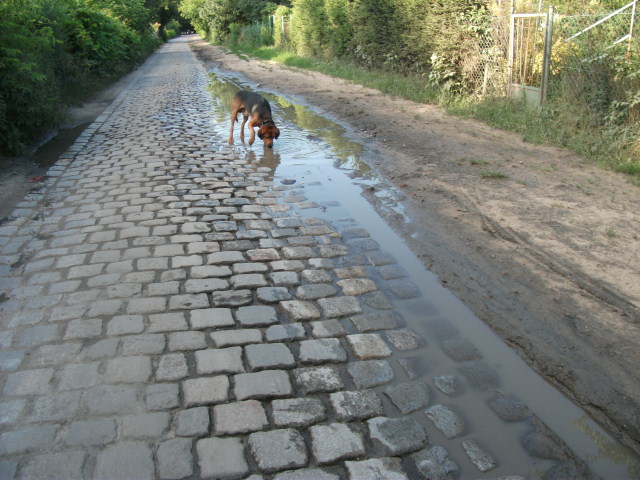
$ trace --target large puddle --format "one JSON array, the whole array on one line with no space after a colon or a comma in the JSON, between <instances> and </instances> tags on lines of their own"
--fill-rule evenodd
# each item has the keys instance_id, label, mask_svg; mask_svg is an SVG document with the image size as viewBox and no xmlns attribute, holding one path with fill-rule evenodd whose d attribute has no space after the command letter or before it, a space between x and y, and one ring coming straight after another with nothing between
<instances>
[{"instance_id":1,"label":"large puddle","mask_svg":"<svg viewBox=\"0 0 640 480\"><path fill-rule=\"evenodd\" d=\"M362 160L367 151L364 146L350 139L344 128L307 107L267 92L260 92L261 87L226 72L210 72L209 87L214 104L213 123L219 137L212 139L222 149L231 148L220 140L228 138L230 102L239 88L248 88L262 93L269 101L282 134L272 150L265 149L258 138L252 148L239 141L239 122L235 127L235 151L248 159L272 170L275 185L292 185L287 194L300 194L308 199L296 208L304 208L303 214L327 220L339 229L357 227L366 229L382 251L394 258L405 277L386 282L384 278L375 278L382 285L400 286L387 296L393 300L393 308L425 342L421 348L398 355L414 374L430 386L430 405L445 404L460 413L466 424L464 436L450 440L444 437L420 411L414 415L428 428L430 443L444 446L460 467L460 478L495 478L505 475L525 475L531 479L542 477L558 462L531 455L531 448L525 450L520 439L532 429L530 421L504 421L488 406L492 399L516 397L564 441L595 474L605 479L640 478L640 460L628 449L618 443L577 407L535 373L456 297L441 285L363 196L363 189L375 192L377 210L402 216L408 222L400 201L401 195L379 178ZM461 446L461 440L473 439L496 458L499 467L482 474L471 464ZM455 376L458 390L453 394L446 394L434 387L434 377ZM348 242L365 250L370 243L355 239ZM396 376L397 382L407 378L407 372L399 371Z\"/></svg>"}]
</instances>

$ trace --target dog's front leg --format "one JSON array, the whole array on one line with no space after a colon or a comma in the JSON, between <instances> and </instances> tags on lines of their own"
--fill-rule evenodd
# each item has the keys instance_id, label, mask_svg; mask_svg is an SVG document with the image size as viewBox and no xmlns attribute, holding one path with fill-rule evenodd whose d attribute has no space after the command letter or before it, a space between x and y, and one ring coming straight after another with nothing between
<instances>
[{"instance_id":1,"label":"dog's front leg","mask_svg":"<svg viewBox=\"0 0 640 480\"><path fill-rule=\"evenodd\" d=\"M249 143L250 146L254 143L255 139L255 133L254 126L255 128L257 121L255 124L253 120L253 119L249 121L250 136Z\"/></svg>"}]
</instances>

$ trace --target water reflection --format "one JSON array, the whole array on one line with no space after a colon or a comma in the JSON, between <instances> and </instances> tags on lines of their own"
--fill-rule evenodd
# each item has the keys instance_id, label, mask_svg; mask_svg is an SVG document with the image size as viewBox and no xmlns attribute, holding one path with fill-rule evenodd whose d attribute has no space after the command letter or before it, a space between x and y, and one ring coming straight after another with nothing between
<instances>
[{"instance_id":1,"label":"water reflection","mask_svg":"<svg viewBox=\"0 0 640 480\"><path fill-rule=\"evenodd\" d=\"M277 150L276 155L286 156L293 161L302 160L306 162L313 161L314 157L325 160L329 157L340 167L354 170L360 178L371 178L373 174L370 167L360 159L363 152L363 146L348 139L345 129L333 122L313 112L310 108L292 103L281 97L268 93L258 92L270 102L276 124L282 125L280 138L275 145ZM208 88L214 104L214 119L222 126L229 126L231 101L236 92L242 88L239 82L210 72ZM274 164L273 159L265 159L266 164Z\"/></svg>"},{"instance_id":2,"label":"water reflection","mask_svg":"<svg viewBox=\"0 0 640 480\"><path fill-rule=\"evenodd\" d=\"M571 423L575 426L591 439L598 448L598 454L590 455L589 462L595 462L602 459L606 459L616 464L623 465L628 464L627 474L629 479L636 479L640 478L640 462L635 462L629 463L630 453L627 448L617 443L613 442L601 432L593 428L593 423L586 415Z\"/></svg>"}]
</instances>

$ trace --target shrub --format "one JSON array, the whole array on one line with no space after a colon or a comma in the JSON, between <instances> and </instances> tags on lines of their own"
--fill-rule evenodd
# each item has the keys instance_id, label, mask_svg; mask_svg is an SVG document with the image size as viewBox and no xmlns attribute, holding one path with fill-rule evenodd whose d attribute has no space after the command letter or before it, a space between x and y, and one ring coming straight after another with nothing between
<instances>
[{"instance_id":1,"label":"shrub","mask_svg":"<svg viewBox=\"0 0 640 480\"><path fill-rule=\"evenodd\" d=\"M158 45L158 40L149 27L142 28L144 16L139 9L142 0L123 1L122 22L100 6L87 6L72 0L3 0L0 4L0 155L17 155L27 145L59 121L66 104L78 101L94 84L117 77L139 62ZM135 30L124 21L130 22L141 32ZM117 6L117 2L110 2L111 7Z\"/></svg>"}]
</instances>

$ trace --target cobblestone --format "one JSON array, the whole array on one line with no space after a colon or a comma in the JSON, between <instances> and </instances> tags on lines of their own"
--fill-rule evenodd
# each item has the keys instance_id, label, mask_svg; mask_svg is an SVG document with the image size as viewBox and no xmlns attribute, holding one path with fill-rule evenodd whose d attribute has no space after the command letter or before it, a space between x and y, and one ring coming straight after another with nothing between
<instances>
[{"instance_id":1,"label":"cobblestone","mask_svg":"<svg viewBox=\"0 0 640 480\"><path fill-rule=\"evenodd\" d=\"M217 435L234 435L262 430L268 427L269 423L264 409L261 403L255 400L247 400L247 401L218 405L213 408L214 426Z\"/></svg>"},{"instance_id":2,"label":"cobblestone","mask_svg":"<svg viewBox=\"0 0 640 480\"><path fill-rule=\"evenodd\" d=\"M251 451L257 463L260 470L266 473L270 473L291 468L301 467L306 465L307 461L307 452L304 440L298 431L294 429L282 429L251 434L248 440Z\"/></svg>"}]
</instances>

